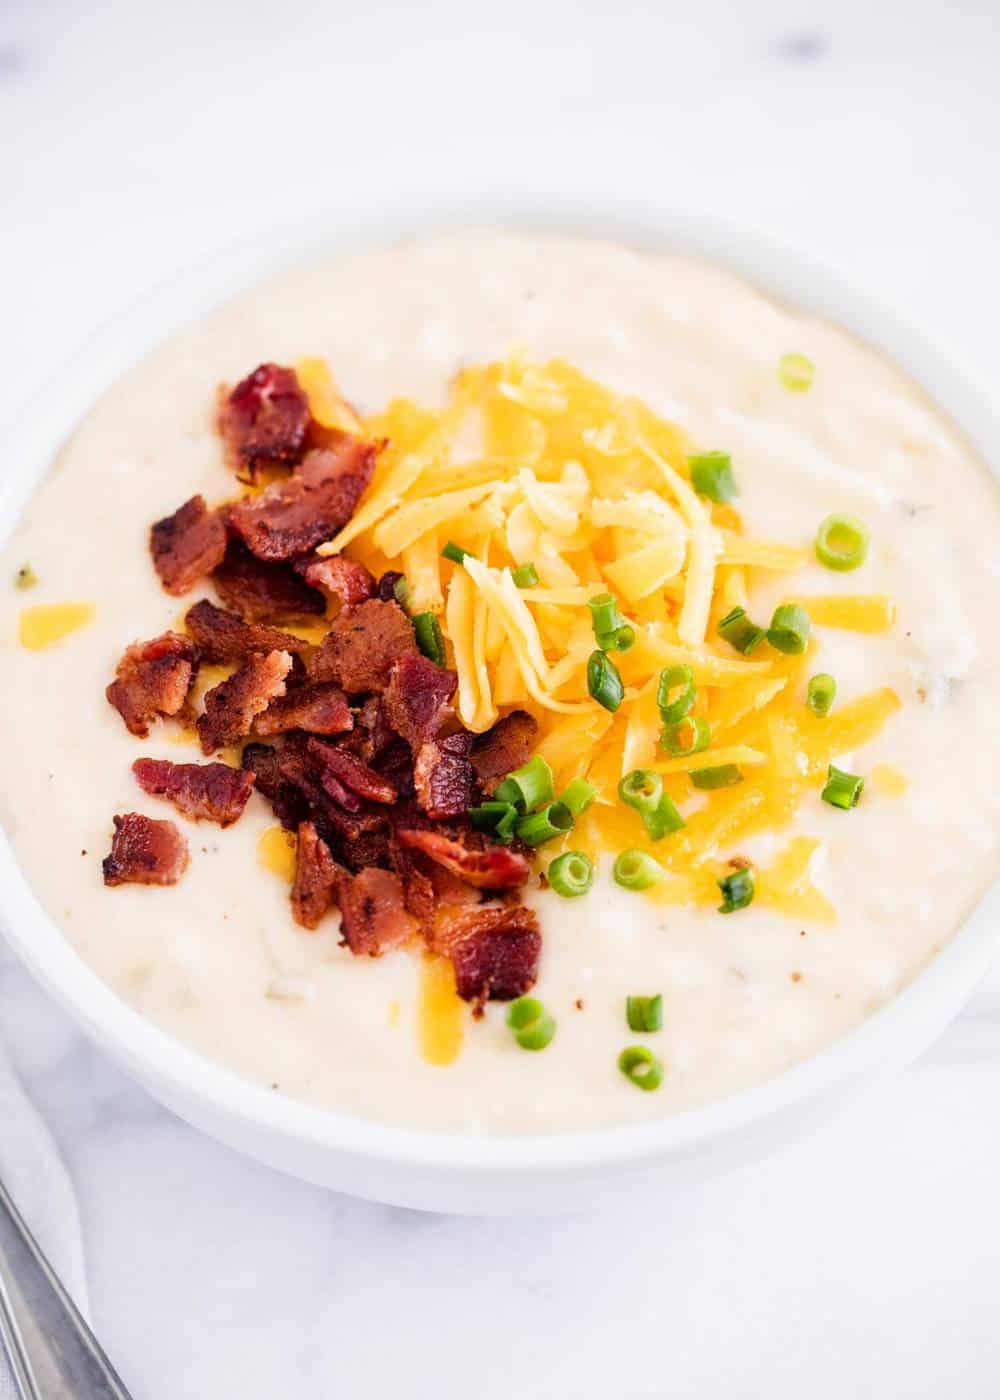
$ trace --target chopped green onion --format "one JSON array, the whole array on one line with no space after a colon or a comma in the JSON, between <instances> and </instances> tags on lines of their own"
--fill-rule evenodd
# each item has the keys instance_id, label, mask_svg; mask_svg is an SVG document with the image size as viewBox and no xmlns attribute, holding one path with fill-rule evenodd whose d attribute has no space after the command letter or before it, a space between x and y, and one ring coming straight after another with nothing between
<instances>
[{"instance_id":1,"label":"chopped green onion","mask_svg":"<svg viewBox=\"0 0 1000 1400\"><path fill-rule=\"evenodd\" d=\"M23 591L35 586L38 582L38 578L34 570L31 565L26 563L19 568L15 576L15 584L16 588Z\"/></svg>"},{"instance_id":2,"label":"chopped green onion","mask_svg":"<svg viewBox=\"0 0 1000 1400\"><path fill-rule=\"evenodd\" d=\"M766 636L766 631L752 622L742 607L737 607L720 620L717 626L717 633L738 651L748 656Z\"/></svg>"},{"instance_id":3,"label":"chopped green onion","mask_svg":"<svg viewBox=\"0 0 1000 1400\"><path fill-rule=\"evenodd\" d=\"M554 782L552 770L542 755L536 754L523 765L510 773L493 793L495 801L515 804L521 813L531 812L551 801L554 795Z\"/></svg>"},{"instance_id":4,"label":"chopped green onion","mask_svg":"<svg viewBox=\"0 0 1000 1400\"><path fill-rule=\"evenodd\" d=\"M705 718L689 715L677 723L665 726L660 738L660 744L671 757L686 757L706 749L710 741L710 728Z\"/></svg>"},{"instance_id":5,"label":"chopped green onion","mask_svg":"<svg viewBox=\"0 0 1000 1400\"><path fill-rule=\"evenodd\" d=\"M537 586L539 582L539 576L534 563L529 562L514 567L511 572L512 580L518 588L528 588Z\"/></svg>"},{"instance_id":6,"label":"chopped green onion","mask_svg":"<svg viewBox=\"0 0 1000 1400\"><path fill-rule=\"evenodd\" d=\"M574 817L579 817L593 802L597 794L597 789L580 777L570 783L560 796L559 800L570 810Z\"/></svg>"},{"instance_id":7,"label":"chopped green onion","mask_svg":"<svg viewBox=\"0 0 1000 1400\"><path fill-rule=\"evenodd\" d=\"M819 673L810 678L807 688L807 706L817 716L824 717L828 714L833 704L836 694L836 682L833 676L827 673Z\"/></svg>"},{"instance_id":8,"label":"chopped green onion","mask_svg":"<svg viewBox=\"0 0 1000 1400\"><path fill-rule=\"evenodd\" d=\"M618 1057L618 1066L620 1070L631 1083L643 1091L653 1091L659 1088L663 1079L663 1065L647 1047L638 1045L625 1048Z\"/></svg>"},{"instance_id":9,"label":"chopped green onion","mask_svg":"<svg viewBox=\"0 0 1000 1400\"><path fill-rule=\"evenodd\" d=\"M556 1032L556 1022L538 999L525 995L512 1002L508 1008L506 1020L519 1046L525 1050L538 1051L548 1047Z\"/></svg>"},{"instance_id":10,"label":"chopped green onion","mask_svg":"<svg viewBox=\"0 0 1000 1400\"><path fill-rule=\"evenodd\" d=\"M692 484L697 493L721 504L727 503L739 494L732 473L730 453L718 450L688 456L688 462Z\"/></svg>"},{"instance_id":11,"label":"chopped green onion","mask_svg":"<svg viewBox=\"0 0 1000 1400\"><path fill-rule=\"evenodd\" d=\"M617 668L605 651L596 649L590 656L587 667L587 677L588 691L592 698L612 714L619 708L624 697L624 686Z\"/></svg>"},{"instance_id":12,"label":"chopped green onion","mask_svg":"<svg viewBox=\"0 0 1000 1400\"><path fill-rule=\"evenodd\" d=\"M660 840L666 835L683 827L685 822L669 795L663 792L662 778L656 773L649 770L635 769L620 780L618 792L621 800L639 812L649 837L654 840Z\"/></svg>"},{"instance_id":13,"label":"chopped green onion","mask_svg":"<svg viewBox=\"0 0 1000 1400\"><path fill-rule=\"evenodd\" d=\"M592 623L596 641L603 651L615 650L626 651L635 643L635 630L620 613L615 598L609 593L603 593L589 600L588 606L592 614Z\"/></svg>"},{"instance_id":14,"label":"chopped green onion","mask_svg":"<svg viewBox=\"0 0 1000 1400\"><path fill-rule=\"evenodd\" d=\"M804 354L792 352L782 356L778 368L779 379L786 389L793 392L806 392L811 386L815 376L815 364Z\"/></svg>"},{"instance_id":15,"label":"chopped green onion","mask_svg":"<svg viewBox=\"0 0 1000 1400\"><path fill-rule=\"evenodd\" d=\"M411 601L411 591L409 587L408 580L404 574L400 574L393 582L392 589L395 600L401 608L408 609Z\"/></svg>"},{"instance_id":16,"label":"chopped green onion","mask_svg":"<svg viewBox=\"0 0 1000 1400\"><path fill-rule=\"evenodd\" d=\"M818 528L815 543L815 552L821 563L829 569L841 572L852 571L864 563L868 553L870 538L869 530L861 520L849 515L833 514L824 519Z\"/></svg>"},{"instance_id":17,"label":"chopped green onion","mask_svg":"<svg viewBox=\"0 0 1000 1400\"><path fill-rule=\"evenodd\" d=\"M464 559L469 552L465 550L450 540L444 547L441 552L442 557L460 565L464 563Z\"/></svg>"},{"instance_id":18,"label":"chopped green onion","mask_svg":"<svg viewBox=\"0 0 1000 1400\"><path fill-rule=\"evenodd\" d=\"M445 665L446 655L443 634L437 618L434 613L428 611L417 614L412 618L417 645L422 654L439 666Z\"/></svg>"},{"instance_id":19,"label":"chopped green onion","mask_svg":"<svg viewBox=\"0 0 1000 1400\"><path fill-rule=\"evenodd\" d=\"M549 885L558 894L567 898L577 897L586 893L591 887L594 875L593 861L584 853L577 851L567 852L553 860L548 868L547 877Z\"/></svg>"},{"instance_id":20,"label":"chopped green onion","mask_svg":"<svg viewBox=\"0 0 1000 1400\"><path fill-rule=\"evenodd\" d=\"M693 673L689 665L681 664L666 668L659 673L656 698L661 717L665 725L675 724L686 717L694 706L696 691Z\"/></svg>"},{"instance_id":21,"label":"chopped green onion","mask_svg":"<svg viewBox=\"0 0 1000 1400\"><path fill-rule=\"evenodd\" d=\"M645 1033L657 1032L662 1029L662 1009L663 999L661 993L653 996L626 996L626 1017L629 1028L634 1032Z\"/></svg>"},{"instance_id":22,"label":"chopped green onion","mask_svg":"<svg viewBox=\"0 0 1000 1400\"><path fill-rule=\"evenodd\" d=\"M624 888L632 890L644 890L659 882L666 873L661 865L647 853L637 849L630 849L623 852L616 858L613 868L613 877L616 883Z\"/></svg>"},{"instance_id":23,"label":"chopped green onion","mask_svg":"<svg viewBox=\"0 0 1000 1400\"><path fill-rule=\"evenodd\" d=\"M828 776L827 781L821 793L822 800L843 810L849 810L858 805L864 786L864 778L838 769L832 763L828 768Z\"/></svg>"},{"instance_id":24,"label":"chopped green onion","mask_svg":"<svg viewBox=\"0 0 1000 1400\"><path fill-rule=\"evenodd\" d=\"M728 875L717 881L724 901L718 908L718 912L727 914L747 907L752 903L755 892L755 883L752 867L745 867L733 871Z\"/></svg>"},{"instance_id":25,"label":"chopped green onion","mask_svg":"<svg viewBox=\"0 0 1000 1400\"><path fill-rule=\"evenodd\" d=\"M507 844L513 835L519 815L517 808L513 803L498 801L489 801L469 810L470 821L475 829L489 832L500 842Z\"/></svg>"},{"instance_id":26,"label":"chopped green onion","mask_svg":"<svg viewBox=\"0 0 1000 1400\"><path fill-rule=\"evenodd\" d=\"M796 604L787 603L778 606L775 610L767 635L770 645L785 654L794 655L802 654L805 650L808 642L811 626L809 617L803 608Z\"/></svg>"},{"instance_id":27,"label":"chopped green onion","mask_svg":"<svg viewBox=\"0 0 1000 1400\"><path fill-rule=\"evenodd\" d=\"M743 776L739 768L731 763L719 766L690 771L688 776L694 787L700 790L716 790L737 784L743 781Z\"/></svg>"},{"instance_id":28,"label":"chopped green onion","mask_svg":"<svg viewBox=\"0 0 1000 1400\"><path fill-rule=\"evenodd\" d=\"M563 835L572 829L574 822L573 814L563 803L555 801L540 809L520 818L515 828L517 836L528 845L535 847Z\"/></svg>"}]
</instances>

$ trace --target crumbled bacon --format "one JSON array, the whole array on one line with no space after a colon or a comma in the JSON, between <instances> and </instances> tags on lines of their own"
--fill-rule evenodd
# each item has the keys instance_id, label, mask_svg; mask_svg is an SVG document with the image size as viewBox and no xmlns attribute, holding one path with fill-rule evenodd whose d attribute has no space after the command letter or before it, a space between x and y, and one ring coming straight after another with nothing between
<instances>
[{"instance_id":1,"label":"crumbled bacon","mask_svg":"<svg viewBox=\"0 0 1000 1400\"><path fill-rule=\"evenodd\" d=\"M255 722L254 732L261 737L269 737L294 730L323 735L341 734L352 730L354 717L343 691L335 684L304 684L271 703Z\"/></svg>"},{"instance_id":2,"label":"crumbled bacon","mask_svg":"<svg viewBox=\"0 0 1000 1400\"><path fill-rule=\"evenodd\" d=\"M492 793L500 780L527 760L536 742L538 727L536 719L525 711L515 710L500 720L489 730L475 739L472 750L471 761L479 783L487 793Z\"/></svg>"},{"instance_id":3,"label":"crumbled bacon","mask_svg":"<svg viewBox=\"0 0 1000 1400\"><path fill-rule=\"evenodd\" d=\"M141 788L148 794L165 798L184 814L197 820L206 819L225 827L233 823L241 816L254 785L253 773L216 762L201 764L178 764L165 760L140 758L133 763L132 768Z\"/></svg>"},{"instance_id":4,"label":"crumbled bacon","mask_svg":"<svg viewBox=\"0 0 1000 1400\"><path fill-rule=\"evenodd\" d=\"M378 447L374 444L345 435L334 449L312 450L287 480L272 483L257 497L244 500L229 508L229 523L256 556L266 560L290 560L306 555L337 532L351 517L372 475Z\"/></svg>"},{"instance_id":5,"label":"crumbled bacon","mask_svg":"<svg viewBox=\"0 0 1000 1400\"><path fill-rule=\"evenodd\" d=\"M276 650L264 655L254 655L228 679L206 693L204 712L196 721L203 751L207 755L250 734L255 718L276 698L284 695L286 678L292 666L292 657L287 651Z\"/></svg>"},{"instance_id":6,"label":"crumbled bacon","mask_svg":"<svg viewBox=\"0 0 1000 1400\"><path fill-rule=\"evenodd\" d=\"M347 750L335 745L312 739L307 742L307 752L315 767L321 783L325 786L330 778L334 779L338 786L345 788L360 798L380 804L393 804L397 799L397 791L392 783Z\"/></svg>"},{"instance_id":7,"label":"crumbled bacon","mask_svg":"<svg viewBox=\"0 0 1000 1400\"><path fill-rule=\"evenodd\" d=\"M316 928L334 901L338 879L345 874L334 860L327 845L318 834L316 827L311 821L303 821L298 825L295 874L291 894L291 900L294 918L301 926L311 930Z\"/></svg>"},{"instance_id":8,"label":"crumbled bacon","mask_svg":"<svg viewBox=\"0 0 1000 1400\"><path fill-rule=\"evenodd\" d=\"M308 651L308 643L290 633L261 624L249 623L232 613L219 608L207 600L202 600L189 609L185 617L185 626L196 643L202 660L213 663L241 662L256 654L279 650L295 655Z\"/></svg>"},{"instance_id":9,"label":"crumbled bacon","mask_svg":"<svg viewBox=\"0 0 1000 1400\"><path fill-rule=\"evenodd\" d=\"M342 607L353 607L375 596L376 587L374 577L363 564L342 555L336 555L327 558L319 557L300 560L294 566L297 573L314 589L320 589L339 600Z\"/></svg>"},{"instance_id":10,"label":"crumbled bacon","mask_svg":"<svg viewBox=\"0 0 1000 1400\"><path fill-rule=\"evenodd\" d=\"M106 688L106 697L121 715L129 731L139 737L148 737L150 723L159 716L176 716L184 710L195 672L198 656L195 646L189 638L173 632L168 632L156 638L129 646L118 663L115 680Z\"/></svg>"},{"instance_id":11,"label":"crumbled bacon","mask_svg":"<svg viewBox=\"0 0 1000 1400\"><path fill-rule=\"evenodd\" d=\"M415 749L437 734L444 720L450 713L450 701L457 686L457 674L436 665L415 650L401 656L393 668L384 697L384 705L388 724Z\"/></svg>"},{"instance_id":12,"label":"crumbled bacon","mask_svg":"<svg viewBox=\"0 0 1000 1400\"><path fill-rule=\"evenodd\" d=\"M454 966L458 996L473 1003L479 1014L486 1000L510 1001L530 991L537 980L541 941L537 917L533 911L518 905L480 905L442 920L434 936L434 947L449 958Z\"/></svg>"},{"instance_id":13,"label":"crumbled bacon","mask_svg":"<svg viewBox=\"0 0 1000 1400\"><path fill-rule=\"evenodd\" d=\"M196 494L169 516L157 521L150 529L150 547L154 565L166 592L175 595L186 593L203 576L210 573L220 564L226 551L227 534L223 516L217 511L209 511L202 496Z\"/></svg>"},{"instance_id":14,"label":"crumbled bacon","mask_svg":"<svg viewBox=\"0 0 1000 1400\"><path fill-rule=\"evenodd\" d=\"M230 392L221 391L218 424L229 464L242 479L252 482L269 466L291 466L299 461L305 449L311 418L308 400L293 370L269 362L261 365Z\"/></svg>"},{"instance_id":15,"label":"crumbled bacon","mask_svg":"<svg viewBox=\"0 0 1000 1400\"><path fill-rule=\"evenodd\" d=\"M276 817L287 830L295 830L301 821L306 819L309 809L306 796L281 774L278 751L270 745L252 743L245 746L242 753L241 766L254 777L256 790L270 802Z\"/></svg>"},{"instance_id":16,"label":"crumbled bacon","mask_svg":"<svg viewBox=\"0 0 1000 1400\"><path fill-rule=\"evenodd\" d=\"M415 921L405 908L402 883L398 874L388 870L369 867L338 882L337 896L341 911L341 938L354 954L376 957L408 940L415 930Z\"/></svg>"},{"instance_id":17,"label":"crumbled bacon","mask_svg":"<svg viewBox=\"0 0 1000 1400\"><path fill-rule=\"evenodd\" d=\"M420 746L415 755L413 769L414 784L419 805L432 818L439 820L463 816L472 804L475 776L469 757L472 736L467 731L460 731L445 738L427 741Z\"/></svg>"},{"instance_id":18,"label":"crumbled bacon","mask_svg":"<svg viewBox=\"0 0 1000 1400\"><path fill-rule=\"evenodd\" d=\"M267 623L320 615L325 612L326 602L324 595L306 581L288 564L260 561L237 541L232 541L226 552L225 557L213 573L212 582L223 603L248 623Z\"/></svg>"},{"instance_id":19,"label":"crumbled bacon","mask_svg":"<svg viewBox=\"0 0 1000 1400\"><path fill-rule=\"evenodd\" d=\"M189 859L186 841L172 821L158 821L137 813L127 813L122 816L115 816L111 851L102 864L104 884L110 886L132 883L163 885L174 885L186 869Z\"/></svg>"},{"instance_id":20,"label":"crumbled bacon","mask_svg":"<svg viewBox=\"0 0 1000 1400\"><path fill-rule=\"evenodd\" d=\"M420 851L444 868L476 888L495 890L515 888L524 884L530 875L530 865L524 855L501 845L485 845L480 849L471 849L438 830L401 828L397 829L397 839L403 846Z\"/></svg>"},{"instance_id":21,"label":"crumbled bacon","mask_svg":"<svg viewBox=\"0 0 1000 1400\"><path fill-rule=\"evenodd\" d=\"M383 690L389 682L394 663L405 654L417 652L412 623L396 603L372 599L340 614L334 621L320 648L307 661L310 676L315 680L336 681L349 695Z\"/></svg>"}]
</instances>

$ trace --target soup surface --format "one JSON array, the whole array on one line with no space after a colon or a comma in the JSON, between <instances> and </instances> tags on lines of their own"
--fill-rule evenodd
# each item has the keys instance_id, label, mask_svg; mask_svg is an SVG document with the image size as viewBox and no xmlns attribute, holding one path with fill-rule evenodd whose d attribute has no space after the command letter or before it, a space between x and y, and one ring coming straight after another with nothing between
<instances>
[{"instance_id":1,"label":"soup surface","mask_svg":"<svg viewBox=\"0 0 1000 1400\"><path fill-rule=\"evenodd\" d=\"M554 1131L653 1117L734 1093L818 1051L895 995L947 940L995 872L998 836L996 603L1000 532L996 485L950 425L900 372L840 330L778 306L727 272L678 256L648 256L607 244L470 231L294 270L244 295L172 339L113 388L76 432L5 548L0 573L1 724L9 739L0 786L0 814L26 877L80 954L122 998L190 1046L290 1096L383 1121L438 1129L501 1133ZM292 922L280 846L270 808L256 795L232 828L190 823L138 790L130 766L139 755L195 761L167 724L138 744L103 693L125 645L175 626L187 601L165 595L149 561L148 525L197 492L213 503L234 493L215 429L215 385L236 382L259 362L324 358L361 414L375 413L397 395L440 406L458 369L501 359L514 347L533 363L557 357L678 424L692 444L731 454L746 535L805 546L809 557L793 579L751 567L748 611L765 621L787 596L856 595L893 600L893 619L878 631L815 626L809 670L836 676L838 706L881 687L901 702L875 736L834 761L867 780L861 804L847 812L809 795L786 828L718 848L765 868L796 837L814 840L808 878L835 919L784 914L757 902L727 918L704 906L664 903L617 886L604 853L590 893L569 901L532 880L525 900L538 912L545 942L536 992L558 1024L544 1053L524 1053L507 1027L504 1006L490 1002L481 1021L453 1006L419 953L360 959L339 946L335 915L310 934ZM105 887L100 874L114 812L175 818L190 842L191 866L173 888ZM811 551L818 523L835 511L862 517L872 536L867 562L850 574L823 569ZM653 1048L665 1071L657 1093L638 1092L616 1067L621 1049L639 1040ZM643 1038L625 1025L626 996L662 994L663 1030ZM789 352L808 357L816 372L807 390L790 389L777 369Z\"/></svg>"}]
</instances>

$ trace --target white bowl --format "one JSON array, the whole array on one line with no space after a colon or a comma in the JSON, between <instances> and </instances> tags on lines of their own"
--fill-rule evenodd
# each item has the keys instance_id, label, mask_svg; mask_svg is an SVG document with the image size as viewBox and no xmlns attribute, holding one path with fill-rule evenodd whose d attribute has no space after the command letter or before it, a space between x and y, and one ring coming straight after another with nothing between
<instances>
[{"instance_id":1,"label":"white bowl","mask_svg":"<svg viewBox=\"0 0 1000 1400\"><path fill-rule=\"evenodd\" d=\"M182 1118L236 1148L304 1179L368 1198L439 1211L515 1213L572 1208L644 1182L695 1179L758 1157L806 1130L875 1077L900 1068L922 1051L962 1006L990 963L1000 922L1000 885L994 888L944 950L895 1000L828 1049L760 1086L692 1111L640 1125L554 1135L505 1138L418 1132L330 1112L277 1095L188 1050L118 999L83 961L36 901L5 837L0 842L0 918L5 935L26 965L104 1051ZM171 331L287 263L319 253L367 246L458 222L597 235L648 248L670 247L723 262L774 296L847 327L909 372L959 425L988 463L1000 463L1000 424L985 386L939 343L811 259L753 231L649 207L627 209L616 200L616 217L598 218L586 206L548 200L548 215L520 215L480 205L416 222L405 208L397 216L379 196L377 224L346 223L342 214L317 222L308 241L289 226L260 236L170 281L107 328L26 407L4 434L6 473L0 488L0 538L5 538L63 441L102 390Z\"/></svg>"}]
</instances>

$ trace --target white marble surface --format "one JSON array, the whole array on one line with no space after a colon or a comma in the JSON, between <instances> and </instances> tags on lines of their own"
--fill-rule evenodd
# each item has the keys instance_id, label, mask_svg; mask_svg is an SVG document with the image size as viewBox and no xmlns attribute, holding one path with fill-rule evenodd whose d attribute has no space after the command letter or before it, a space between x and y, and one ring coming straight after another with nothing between
<instances>
[{"instance_id":1,"label":"white marble surface","mask_svg":"<svg viewBox=\"0 0 1000 1400\"><path fill-rule=\"evenodd\" d=\"M667 190L679 203L751 219L808 243L940 330L989 373L1000 370L997 280L1000 12L994 0L811 4L809 0L508 3L236 3L8 0L0 9L0 418L94 325L164 274L273 216L349 200L362 172L462 189L488 176L515 191L593 175L595 187ZM995 1193L1000 1154L1000 969L926 1060L803 1146L702 1189L625 1201L604 1215L550 1222L497 1223L424 1217L322 1194L241 1160L172 1119L102 1060L0 949L0 1031L30 1096L55 1134L80 1199L93 1317L138 1400L417 1397L724 1397L956 1396L976 1400L1000 1394L1000 1337L995 1318L1000 1239Z\"/></svg>"}]
</instances>

